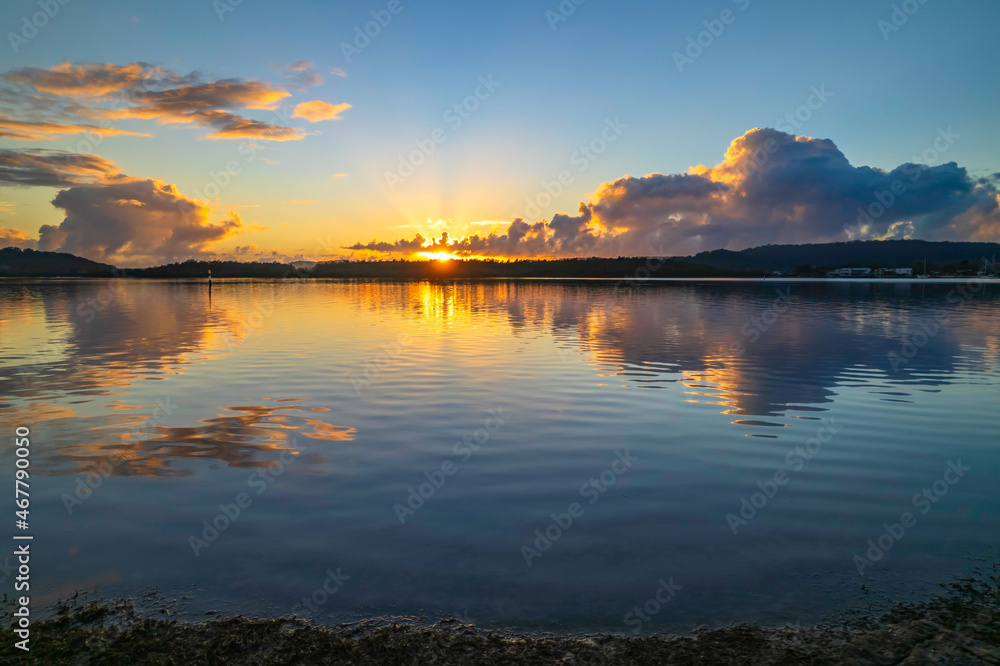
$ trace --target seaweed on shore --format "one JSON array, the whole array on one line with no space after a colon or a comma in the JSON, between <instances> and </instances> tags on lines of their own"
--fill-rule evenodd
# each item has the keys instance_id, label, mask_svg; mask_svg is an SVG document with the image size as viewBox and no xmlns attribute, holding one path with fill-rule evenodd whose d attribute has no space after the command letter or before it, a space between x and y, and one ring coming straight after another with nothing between
<instances>
[{"instance_id":1,"label":"seaweed on shore","mask_svg":"<svg viewBox=\"0 0 1000 666\"><path fill-rule=\"evenodd\" d=\"M0 646L0 662L32 664L129 665L217 664L221 665L330 664L574 664L1000 664L1000 566L995 565L989 574L944 586L945 592L925 602L900 604L879 618L849 622L837 627L767 628L745 623L689 635L659 635L646 637L563 635L533 636L509 632L487 631L449 619L430 626L380 620L326 627L291 619L258 620L239 617L192 623L142 617L128 600L82 605L60 604L56 618L33 624L30 653L16 649L9 639Z\"/></svg>"}]
</instances>

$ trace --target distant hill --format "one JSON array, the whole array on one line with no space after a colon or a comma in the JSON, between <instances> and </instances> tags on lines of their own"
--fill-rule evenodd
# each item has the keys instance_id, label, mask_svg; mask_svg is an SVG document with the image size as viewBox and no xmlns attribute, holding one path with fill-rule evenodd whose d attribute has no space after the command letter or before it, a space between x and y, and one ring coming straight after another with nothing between
<instances>
[{"instance_id":1,"label":"distant hill","mask_svg":"<svg viewBox=\"0 0 1000 666\"><path fill-rule=\"evenodd\" d=\"M659 277L735 277L746 276L744 272L721 269L692 263L667 260L658 261L650 272L645 258L586 258L543 260L468 260L444 262L394 260L376 261L342 261L320 262L310 266L262 262L190 261L143 269L128 269L127 274L131 277L171 278L206 278L210 269L213 278L239 277L254 278L311 278L442 279L508 278L531 277L589 278Z\"/></svg>"},{"instance_id":2,"label":"distant hill","mask_svg":"<svg viewBox=\"0 0 1000 666\"><path fill-rule=\"evenodd\" d=\"M17 277L112 277L115 273L115 267L96 262L67 253L57 252L38 251L13 247L0 249L0 276Z\"/></svg>"},{"instance_id":3,"label":"distant hill","mask_svg":"<svg viewBox=\"0 0 1000 666\"><path fill-rule=\"evenodd\" d=\"M553 259L549 260L476 260L440 262L393 260L320 262L312 266L299 262L293 265L272 262L190 261L153 267L122 270L65 253L43 252L10 247L0 250L0 276L43 277L109 277L117 275L140 278L205 278L210 271L215 278L285 278L289 277L420 279L557 277L562 278L689 277L747 277L780 271L804 276L823 275L823 269L848 266L915 267L919 273L926 257L929 270L942 269L944 274L974 274L984 258L993 260L1000 255L1000 243L934 242L914 240L890 240L797 245L769 245L738 251L720 250L656 261L651 271L647 259L639 257Z\"/></svg>"},{"instance_id":4,"label":"distant hill","mask_svg":"<svg viewBox=\"0 0 1000 666\"><path fill-rule=\"evenodd\" d=\"M863 266L877 265L883 267L914 267L923 264L925 257L929 264L939 265L958 264L965 261L978 266L984 257L991 259L1000 255L1000 244L969 242L934 242L918 240L887 240L883 241L856 241L820 244L790 245L768 245L738 251L716 250L676 259L723 269L758 272L791 271L803 265L818 267L842 267L853 263Z\"/></svg>"},{"instance_id":5,"label":"distant hill","mask_svg":"<svg viewBox=\"0 0 1000 666\"><path fill-rule=\"evenodd\" d=\"M189 261L147 268L127 269L127 275L131 277L166 278L206 278L210 269L213 278L278 278L306 274L290 265L273 262L202 261Z\"/></svg>"},{"instance_id":6,"label":"distant hill","mask_svg":"<svg viewBox=\"0 0 1000 666\"><path fill-rule=\"evenodd\" d=\"M508 278L590 278L705 277L747 277L746 273L673 260L657 260L651 267L645 258L595 258L539 260L472 260L441 262L415 261L378 261L350 262L340 261L319 263L310 273L313 277L348 278L443 279Z\"/></svg>"}]
</instances>

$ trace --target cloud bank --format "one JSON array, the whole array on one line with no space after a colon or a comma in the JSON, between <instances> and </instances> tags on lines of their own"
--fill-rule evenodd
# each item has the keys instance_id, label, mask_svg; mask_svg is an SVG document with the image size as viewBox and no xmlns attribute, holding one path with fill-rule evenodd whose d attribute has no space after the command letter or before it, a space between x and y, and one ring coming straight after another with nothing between
<instances>
[{"instance_id":1,"label":"cloud bank","mask_svg":"<svg viewBox=\"0 0 1000 666\"><path fill-rule=\"evenodd\" d=\"M65 214L61 224L41 226L37 240L20 229L0 228L0 244L64 251L111 263L159 263L195 257L217 256L212 249L216 243L249 229L234 211L216 219L206 205L181 193L174 185L155 178L137 178L124 173L116 164L90 152L105 137L151 137L149 133L112 127L117 121L151 120L159 124L202 128L202 138L211 140L292 141L304 138L307 132L291 126L280 105L292 94L281 85L247 78L209 79L199 72L179 74L149 63L135 62L125 65L98 63L63 63L50 68L22 67L0 73L0 140L46 142L62 135L85 134L92 138L79 144L77 153L36 148L0 150L0 186L62 188L51 202ZM291 90L302 90L321 84L323 79L310 62L300 61L288 66L272 65ZM313 122L336 119L350 104L333 105L316 100L298 104L293 116ZM249 111L266 112L264 119L250 117Z\"/></svg>"},{"instance_id":2,"label":"cloud bank","mask_svg":"<svg viewBox=\"0 0 1000 666\"><path fill-rule=\"evenodd\" d=\"M954 162L933 166L908 162L888 171L868 166L854 167L832 141L796 135L758 127L733 140L720 163L712 167L698 165L681 174L651 174L641 177L626 176L599 186L589 202L580 202L578 215L555 214L551 220L529 223L516 218L503 233L426 240L422 236L390 242L376 240L352 245L345 249L408 254L425 251L447 251L459 256L526 257L648 255L671 256L721 248L738 249L772 243L832 242L852 239L915 238L930 240L1000 240L1000 196L997 177L975 178ZM952 141L958 136L942 129L938 143Z\"/></svg>"},{"instance_id":3,"label":"cloud bank","mask_svg":"<svg viewBox=\"0 0 1000 666\"><path fill-rule=\"evenodd\" d=\"M102 63L62 64L49 68L23 67L0 74L0 80L6 88L0 91L0 137L16 140L44 140L52 134L91 133L103 136L119 135L150 136L142 133L111 129L110 122L126 119L155 120L158 124L192 125L208 129L204 139L253 139L279 141L298 140L306 135L300 130L280 123L288 121L280 112L280 102L292 94L281 86L267 82L235 78L211 80L197 72L181 75L147 63L137 62L122 66ZM293 86L315 84L323 80L305 63L297 63L288 69ZM256 120L234 112L241 109L274 112L269 120ZM91 124L96 120L103 121L102 125Z\"/></svg>"}]
</instances>

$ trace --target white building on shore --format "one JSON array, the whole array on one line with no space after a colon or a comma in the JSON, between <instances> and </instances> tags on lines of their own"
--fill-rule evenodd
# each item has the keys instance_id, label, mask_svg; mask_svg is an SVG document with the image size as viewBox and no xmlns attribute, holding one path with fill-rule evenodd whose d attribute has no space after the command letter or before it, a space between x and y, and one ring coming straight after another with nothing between
<instances>
[{"instance_id":1,"label":"white building on shore","mask_svg":"<svg viewBox=\"0 0 1000 666\"><path fill-rule=\"evenodd\" d=\"M868 277L873 275L877 277L912 277L912 268L888 268L876 269L873 274L872 268L866 267L846 267L832 270L827 272L827 277Z\"/></svg>"}]
</instances>

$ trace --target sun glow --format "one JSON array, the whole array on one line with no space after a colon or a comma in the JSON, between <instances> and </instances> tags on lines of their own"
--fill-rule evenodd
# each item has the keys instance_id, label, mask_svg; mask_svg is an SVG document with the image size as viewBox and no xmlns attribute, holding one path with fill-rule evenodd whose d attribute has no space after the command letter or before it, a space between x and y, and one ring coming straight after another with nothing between
<instances>
[{"instance_id":1,"label":"sun glow","mask_svg":"<svg viewBox=\"0 0 1000 666\"><path fill-rule=\"evenodd\" d=\"M448 261L462 259L458 256L444 251L438 251L434 252L419 252L418 256L437 261Z\"/></svg>"}]
</instances>

